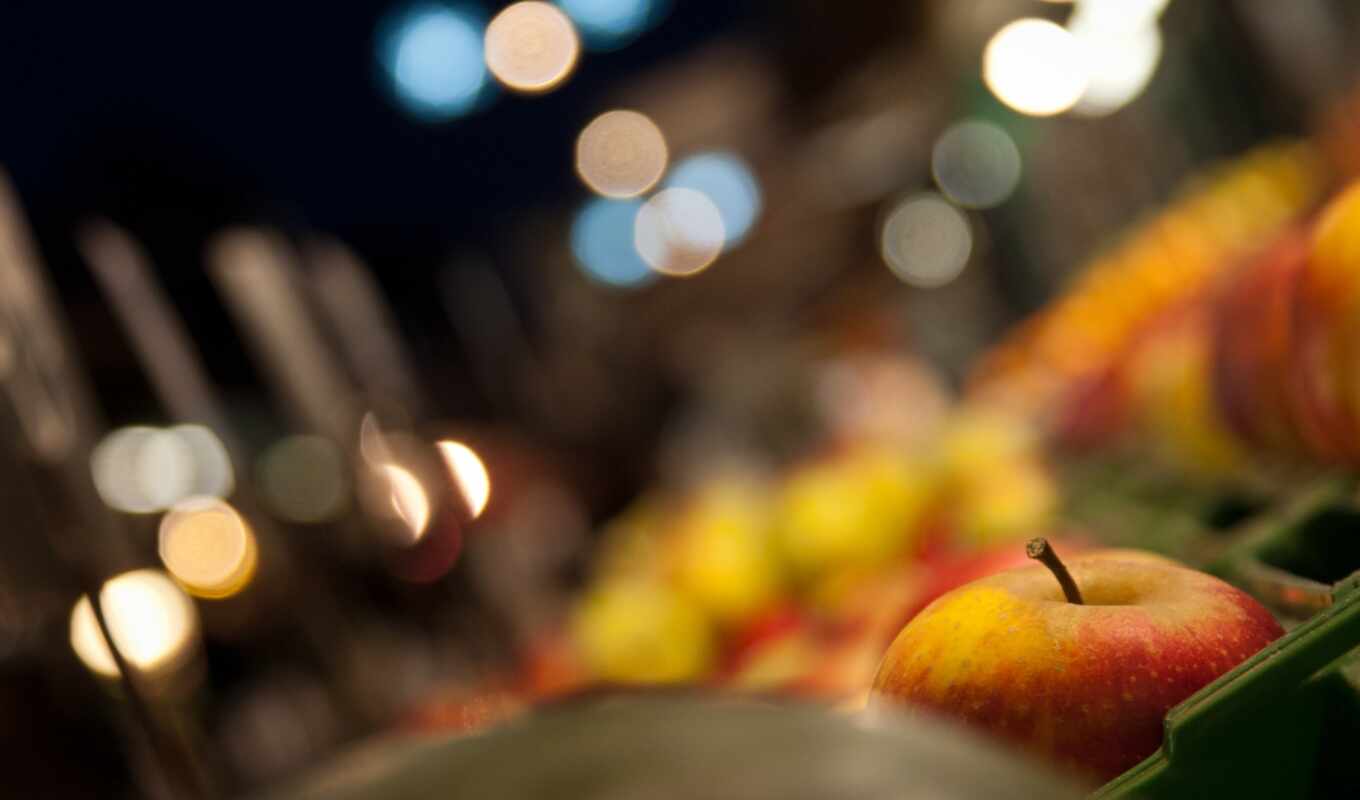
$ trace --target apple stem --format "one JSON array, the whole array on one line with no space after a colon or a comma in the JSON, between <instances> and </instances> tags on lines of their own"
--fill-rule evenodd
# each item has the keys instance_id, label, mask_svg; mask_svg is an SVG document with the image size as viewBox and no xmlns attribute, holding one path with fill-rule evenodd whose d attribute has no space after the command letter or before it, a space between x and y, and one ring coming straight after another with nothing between
<instances>
[{"instance_id":1,"label":"apple stem","mask_svg":"<svg viewBox=\"0 0 1360 800\"><path fill-rule=\"evenodd\" d=\"M1029 558L1037 560L1046 566L1054 575L1061 587L1067 601L1074 604L1084 604L1079 590L1071 574L1059 558L1048 541L1042 537L1037 537L1029 541L1026 546L1026 553Z\"/></svg>"}]
</instances>

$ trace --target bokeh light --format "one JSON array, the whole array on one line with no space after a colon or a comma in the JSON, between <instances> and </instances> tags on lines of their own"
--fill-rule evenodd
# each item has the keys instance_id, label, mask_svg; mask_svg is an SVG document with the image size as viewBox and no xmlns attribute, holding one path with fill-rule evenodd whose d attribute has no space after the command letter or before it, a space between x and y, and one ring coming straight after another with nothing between
<instances>
[{"instance_id":1,"label":"bokeh light","mask_svg":"<svg viewBox=\"0 0 1360 800\"><path fill-rule=\"evenodd\" d=\"M201 495L220 497L230 494L234 487L234 475L230 460L220 439L206 427L195 425L181 425L163 429L146 426L129 426L112 431L98 443L91 453L91 469L96 489L109 507L130 513L150 513L163 510L190 496Z\"/></svg>"},{"instance_id":2,"label":"bokeh light","mask_svg":"<svg viewBox=\"0 0 1360 800\"><path fill-rule=\"evenodd\" d=\"M508 88L525 93L540 93L549 91L564 82L576 65L580 50L579 39L570 19L558 8L546 2L527 1L512 4L495 16L487 27L484 46L487 67L495 78Z\"/></svg>"},{"instance_id":3,"label":"bokeh light","mask_svg":"<svg viewBox=\"0 0 1360 800\"><path fill-rule=\"evenodd\" d=\"M696 274L712 264L723 250L725 234L722 216L716 204L702 192L685 188L667 188L650 197L639 209L634 222L634 244L640 256L656 271L673 276L688 276Z\"/></svg>"},{"instance_id":4,"label":"bokeh light","mask_svg":"<svg viewBox=\"0 0 1360 800\"><path fill-rule=\"evenodd\" d=\"M481 17L467 7L423 4L404 10L383 25L379 37L379 59L391 82L395 96L405 110L417 118L429 121L442 121L458 117L475 110L488 97L491 86L484 61Z\"/></svg>"},{"instance_id":5,"label":"bokeh light","mask_svg":"<svg viewBox=\"0 0 1360 800\"><path fill-rule=\"evenodd\" d=\"M657 276L638 254L633 242L633 224L641 202L636 200L613 200L605 198L595 198L586 203L578 212L573 222L571 232L571 247L575 260L584 273L591 278L611 286L620 287L635 287L651 282Z\"/></svg>"},{"instance_id":6,"label":"bokeh light","mask_svg":"<svg viewBox=\"0 0 1360 800\"><path fill-rule=\"evenodd\" d=\"M180 441L191 453L193 468L192 494L216 497L228 497L235 488L235 477L231 459L221 439L210 429L201 425L190 424L173 426L167 431Z\"/></svg>"},{"instance_id":7,"label":"bokeh light","mask_svg":"<svg viewBox=\"0 0 1360 800\"><path fill-rule=\"evenodd\" d=\"M941 196L933 193L924 193L906 199L896 205L885 218L881 229L880 244L882 256L889 267L904 282L923 288L939 287L955 279L966 265L972 249L972 232L968 221L962 213Z\"/></svg>"},{"instance_id":8,"label":"bokeh light","mask_svg":"<svg viewBox=\"0 0 1360 800\"><path fill-rule=\"evenodd\" d=\"M595 50L608 50L623 46L659 21L669 4L668 0L558 0L558 3L577 25L588 47Z\"/></svg>"},{"instance_id":9,"label":"bokeh light","mask_svg":"<svg viewBox=\"0 0 1360 800\"><path fill-rule=\"evenodd\" d=\"M489 502L491 491L491 481L485 465L476 452L463 443L452 440L443 440L437 444L441 456L473 520L481 515Z\"/></svg>"},{"instance_id":10,"label":"bokeh light","mask_svg":"<svg viewBox=\"0 0 1360 800\"><path fill-rule=\"evenodd\" d=\"M343 453L338 445L326 438L307 435L295 435L284 438L270 447L262 456L257 467L257 479L264 498L273 512L283 519L299 523L320 523L336 518L348 508L350 492Z\"/></svg>"},{"instance_id":11,"label":"bokeh light","mask_svg":"<svg viewBox=\"0 0 1360 800\"><path fill-rule=\"evenodd\" d=\"M1156 24L1152 23L1136 30L1125 32L1114 32L1089 24L1070 25L1088 69L1088 84L1073 111L1088 116L1099 116L1112 113L1132 101L1145 89L1155 72L1162 53L1162 36Z\"/></svg>"},{"instance_id":12,"label":"bokeh light","mask_svg":"<svg viewBox=\"0 0 1360 800\"><path fill-rule=\"evenodd\" d=\"M121 574L107 581L100 590L101 605L114 642L125 659L139 671L149 676L166 675L188 658L198 634L198 618L192 601L165 573L154 569L141 569ZM83 595L73 609L70 619L70 642L76 654L90 670L107 677L118 677L119 670L99 627L88 597Z\"/></svg>"},{"instance_id":13,"label":"bokeh light","mask_svg":"<svg viewBox=\"0 0 1360 800\"><path fill-rule=\"evenodd\" d=\"M709 198L717 208L722 218L728 248L735 246L748 234L759 215L762 203L760 186L746 162L734 154L722 152L712 152L693 155L677 163L666 178L665 186L696 190Z\"/></svg>"},{"instance_id":14,"label":"bokeh light","mask_svg":"<svg viewBox=\"0 0 1360 800\"><path fill-rule=\"evenodd\" d=\"M384 481L391 510L395 518L403 523L409 535L409 543L414 544L424 536L430 522L431 508L428 495L417 477L409 470L396 464L388 463L375 468Z\"/></svg>"},{"instance_id":15,"label":"bokeh light","mask_svg":"<svg viewBox=\"0 0 1360 800\"><path fill-rule=\"evenodd\" d=\"M1100 30L1109 34L1133 34L1154 25L1170 0L1079 0L1074 6L1068 25L1069 29L1092 31Z\"/></svg>"},{"instance_id":16,"label":"bokeh light","mask_svg":"<svg viewBox=\"0 0 1360 800\"><path fill-rule=\"evenodd\" d=\"M932 171L936 182L944 194L957 204L971 208L988 208L999 204L1009 197L1018 184L1021 174L1021 160L1019 151L1011 137L998 126L981 120L968 120L951 125L935 143L932 154Z\"/></svg>"},{"instance_id":17,"label":"bokeh light","mask_svg":"<svg viewBox=\"0 0 1360 800\"><path fill-rule=\"evenodd\" d=\"M664 136L655 123L645 115L632 110L612 110L599 115L583 129L576 142L576 171L586 185L600 195L616 198L634 197L647 191L660 180L666 169L668 161L668 150Z\"/></svg>"},{"instance_id":18,"label":"bokeh light","mask_svg":"<svg viewBox=\"0 0 1360 800\"><path fill-rule=\"evenodd\" d=\"M983 54L983 78L990 89L1002 102L1016 111L1035 116L1051 116L1070 109L1080 98L1086 87L1087 73L1083 56L1074 36L1067 30L1049 21L1035 18L1027 18L1012 22L997 32L988 43Z\"/></svg>"},{"instance_id":19,"label":"bokeh light","mask_svg":"<svg viewBox=\"0 0 1360 800\"><path fill-rule=\"evenodd\" d=\"M232 505L215 498L191 498L178 504L161 519L158 537L158 550L162 563L173 578L189 593L204 598L224 598L237 594L249 584L255 574L258 562L258 545L250 527Z\"/></svg>"}]
</instances>

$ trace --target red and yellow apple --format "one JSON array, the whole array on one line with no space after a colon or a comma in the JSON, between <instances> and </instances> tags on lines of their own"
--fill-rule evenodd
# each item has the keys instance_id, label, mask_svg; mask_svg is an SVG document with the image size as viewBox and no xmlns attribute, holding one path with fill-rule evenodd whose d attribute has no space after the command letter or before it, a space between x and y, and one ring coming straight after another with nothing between
<instances>
[{"instance_id":1,"label":"red and yellow apple","mask_svg":"<svg viewBox=\"0 0 1360 800\"><path fill-rule=\"evenodd\" d=\"M1028 557L1023 546L1012 541L973 550L953 550L936 554L923 563L925 576L908 602L901 609L893 635L935 600L948 592L982 578L1032 563ZM1065 554L1074 554L1092 549L1092 545L1078 534L1063 534L1061 538L1052 540L1057 550Z\"/></svg>"},{"instance_id":2,"label":"red and yellow apple","mask_svg":"<svg viewBox=\"0 0 1360 800\"><path fill-rule=\"evenodd\" d=\"M1148 553L1108 549L1070 558L1068 568L1083 603L1068 601L1053 571L1037 565L1010 570L970 583L938 598L903 628L887 652L874 679L873 703L895 702L951 716L1014 741L1058 763L1107 780L1133 766L1160 747L1166 711L1283 634L1276 620L1252 598L1218 579Z\"/></svg>"}]
</instances>

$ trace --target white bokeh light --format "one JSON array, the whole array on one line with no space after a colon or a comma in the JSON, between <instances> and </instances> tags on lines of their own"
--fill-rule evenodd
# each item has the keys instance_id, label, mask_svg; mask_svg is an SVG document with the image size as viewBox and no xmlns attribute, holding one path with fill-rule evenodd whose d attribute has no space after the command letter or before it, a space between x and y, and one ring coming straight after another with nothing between
<instances>
[{"instance_id":1,"label":"white bokeh light","mask_svg":"<svg viewBox=\"0 0 1360 800\"><path fill-rule=\"evenodd\" d=\"M490 500L491 490L491 481L484 463L475 451L463 443L451 439L438 442L438 449L448 471L472 518L476 518L482 514Z\"/></svg>"},{"instance_id":2,"label":"white bokeh light","mask_svg":"<svg viewBox=\"0 0 1360 800\"><path fill-rule=\"evenodd\" d=\"M1019 151L1009 134L998 126L981 120L968 120L951 125L937 140L932 152L932 173L941 190L955 203L970 208L990 208L1004 201L1015 189L1021 177L1021 160Z\"/></svg>"},{"instance_id":3,"label":"white bokeh light","mask_svg":"<svg viewBox=\"0 0 1360 800\"><path fill-rule=\"evenodd\" d=\"M114 642L125 659L144 674L155 675L167 672L184 661L197 637L198 625L197 613L191 600L164 572L152 569L142 569L121 574L105 583L100 592L102 609ZM117 677L119 671L94 615L89 598L82 596L73 609L69 628L70 642L77 655L92 671L107 677Z\"/></svg>"},{"instance_id":4,"label":"white bokeh light","mask_svg":"<svg viewBox=\"0 0 1360 800\"><path fill-rule=\"evenodd\" d=\"M634 224L634 244L640 256L656 271L673 276L688 276L696 274L710 265L722 251L725 243L725 231L722 217L717 205L702 192L685 188L667 188L652 197L638 210Z\"/></svg>"},{"instance_id":5,"label":"white bokeh light","mask_svg":"<svg viewBox=\"0 0 1360 800\"><path fill-rule=\"evenodd\" d=\"M922 288L933 288L945 285L957 277L965 267L971 254L973 237L970 225L965 215L938 194L925 193L906 198L893 207L884 219L880 235L881 254L890 269L904 282Z\"/></svg>"},{"instance_id":6,"label":"white bokeh light","mask_svg":"<svg viewBox=\"0 0 1360 800\"><path fill-rule=\"evenodd\" d=\"M1099 116L1112 113L1135 99L1146 87L1155 73L1162 51L1162 38L1159 28L1154 24L1128 32L1113 32L1089 25L1070 26L1088 69L1088 85L1074 108L1075 113L1091 116Z\"/></svg>"},{"instance_id":7,"label":"white bokeh light","mask_svg":"<svg viewBox=\"0 0 1360 800\"><path fill-rule=\"evenodd\" d=\"M722 218L726 239L725 247L732 248L747 235L758 218L761 210L762 198L759 184L748 164L735 154L724 152L707 152L690 156L676 163L665 180L664 186L691 189L702 193L716 205Z\"/></svg>"},{"instance_id":8,"label":"white bokeh light","mask_svg":"<svg viewBox=\"0 0 1360 800\"><path fill-rule=\"evenodd\" d=\"M983 56L983 79L996 97L1014 110L1033 116L1052 116L1066 111L1078 102L1086 88L1088 77L1084 58L1075 38L1069 31L1047 20L1027 18L1012 22L998 31L987 44Z\"/></svg>"}]
</instances>

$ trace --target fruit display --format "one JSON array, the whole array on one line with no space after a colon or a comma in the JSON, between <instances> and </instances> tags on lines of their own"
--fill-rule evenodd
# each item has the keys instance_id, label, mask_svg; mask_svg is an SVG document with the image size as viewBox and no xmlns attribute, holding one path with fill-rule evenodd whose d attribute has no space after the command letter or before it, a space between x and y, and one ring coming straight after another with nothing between
<instances>
[{"instance_id":1,"label":"fruit display","mask_svg":"<svg viewBox=\"0 0 1360 800\"><path fill-rule=\"evenodd\" d=\"M939 591L936 564L1048 530L1058 494L1038 449L1038 439L1021 421L980 412L952 418L913 451L865 441L843 443L775 477L721 473L703 484L670 497L647 496L607 526L593 576L567 623L587 680L631 684L703 682L749 690L785 690L843 702L861 698L884 647L925 591Z\"/></svg>"},{"instance_id":2,"label":"fruit display","mask_svg":"<svg viewBox=\"0 0 1360 800\"><path fill-rule=\"evenodd\" d=\"M464 732L531 708L540 700L610 687L696 686L727 695L800 698L852 713L921 715L956 720L1118 796L1238 783L1213 747L1181 744L1210 729L1245 753L1260 745L1265 719L1304 713L1261 698L1262 685L1303 693L1301 666L1336 671L1353 641L1325 620L1330 608L1355 604L1339 581L1356 565L1330 571L1306 521L1352 512L1348 489L1321 491L1322 503L1290 515L1291 498L1360 460L1360 400L1353 361L1360 344L1360 184L1329 193L1322 155L1308 142L1264 146L1198 180L1085 269L1072 288L987 354L958 401L923 424L907 424L891 393L875 400L874 425L835 423L809 454L777 467L719 467L693 480L653 488L604 525L586 582L558 625L528 645L510 676L481 693L454 693L413 722L422 729ZM1169 477L1157 499L1130 499L1122 530L1090 522L1077 510L1095 501L1073 466L1099 460ZM1252 779L1292 791L1307 782L1329 785L1348 773L1315 738L1296 743L1317 764ZM1236 511L1235 487L1268 487ZM1123 491L1106 479L1106 496Z\"/></svg>"}]
</instances>

